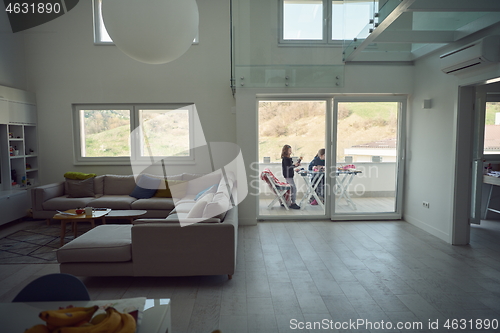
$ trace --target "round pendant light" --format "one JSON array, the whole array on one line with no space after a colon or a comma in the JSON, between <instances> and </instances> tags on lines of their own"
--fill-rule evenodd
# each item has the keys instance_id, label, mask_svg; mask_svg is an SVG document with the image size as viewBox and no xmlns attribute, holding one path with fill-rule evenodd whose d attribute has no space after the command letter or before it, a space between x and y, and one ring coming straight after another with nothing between
<instances>
[{"instance_id":1,"label":"round pendant light","mask_svg":"<svg viewBox=\"0 0 500 333\"><path fill-rule=\"evenodd\" d=\"M102 16L107 31L116 46L131 58L149 64L163 64L177 59L189 49L198 32L199 15L196 0L102 0Z\"/></svg>"}]
</instances>

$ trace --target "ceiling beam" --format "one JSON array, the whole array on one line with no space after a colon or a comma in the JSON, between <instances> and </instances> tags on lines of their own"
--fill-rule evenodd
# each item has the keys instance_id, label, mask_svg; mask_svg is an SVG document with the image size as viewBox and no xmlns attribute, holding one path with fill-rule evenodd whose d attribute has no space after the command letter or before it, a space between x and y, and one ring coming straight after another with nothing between
<instances>
[{"instance_id":1,"label":"ceiling beam","mask_svg":"<svg viewBox=\"0 0 500 333\"><path fill-rule=\"evenodd\" d=\"M417 0L407 8L407 11L414 12L414 11L427 12L435 12L439 11L444 12L495 12L500 11L500 1L494 0Z\"/></svg>"},{"instance_id":2,"label":"ceiling beam","mask_svg":"<svg viewBox=\"0 0 500 333\"><path fill-rule=\"evenodd\" d=\"M372 40L377 43L450 43L455 41L455 31L389 31L387 30L382 33L376 37Z\"/></svg>"}]
</instances>

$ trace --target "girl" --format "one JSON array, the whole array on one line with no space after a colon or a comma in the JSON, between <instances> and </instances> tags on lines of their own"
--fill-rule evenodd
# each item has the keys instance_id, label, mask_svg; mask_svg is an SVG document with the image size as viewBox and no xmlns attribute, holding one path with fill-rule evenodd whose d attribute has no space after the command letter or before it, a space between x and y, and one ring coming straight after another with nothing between
<instances>
[{"instance_id":1,"label":"girl","mask_svg":"<svg viewBox=\"0 0 500 333\"><path fill-rule=\"evenodd\" d=\"M318 171L320 171L324 169L325 163L325 149L323 148L319 149L317 154L314 158L309 164L309 168L308 166L309 171L313 171L314 167L318 167ZM320 198L324 198L324 177L322 177L321 182L317 185L316 190L316 192ZM313 184L315 184L317 180L318 174L314 174L311 180ZM313 205L317 205L318 204L314 198L315 197L311 197L310 203Z\"/></svg>"},{"instance_id":2,"label":"girl","mask_svg":"<svg viewBox=\"0 0 500 333\"><path fill-rule=\"evenodd\" d=\"M294 164L291 157L292 149L290 145L283 145L281 156L282 160L282 167L283 177L287 180L285 181L291 185L291 203L290 208L295 209L301 209L296 203L296 186L293 179L294 175L294 167L298 167L300 164L300 160Z\"/></svg>"},{"instance_id":3,"label":"girl","mask_svg":"<svg viewBox=\"0 0 500 333\"><path fill-rule=\"evenodd\" d=\"M309 166L309 171L312 171L314 166L325 166L325 149L323 148L321 149L319 149L318 153L310 163Z\"/></svg>"}]
</instances>

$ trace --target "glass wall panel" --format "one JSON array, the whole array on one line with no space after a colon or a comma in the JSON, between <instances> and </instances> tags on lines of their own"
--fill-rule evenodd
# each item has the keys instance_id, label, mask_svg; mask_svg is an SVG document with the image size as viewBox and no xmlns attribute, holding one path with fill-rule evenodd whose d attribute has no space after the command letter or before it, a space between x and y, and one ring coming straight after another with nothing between
<instances>
[{"instance_id":1,"label":"glass wall panel","mask_svg":"<svg viewBox=\"0 0 500 333\"><path fill-rule=\"evenodd\" d=\"M400 102L338 102L337 107L337 119L335 168L331 173L335 180L333 192L335 196L335 214L391 213L396 211L397 183L398 157L398 117L400 106Z\"/></svg>"},{"instance_id":2,"label":"glass wall panel","mask_svg":"<svg viewBox=\"0 0 500 333\"><path fill-rule=\"evenodd\" d=\"M283 145L291 145L292 152L291 156L293 161L301 160L300 166L296 166L293 179L297 189L296 196L296 203L301 209L288 209L282 206L275 189L267 180L259 179L259 215L264 216L288 216L288 217L305 215L312 216L320 216L325 215L324 200L324 181L317 182L318 178L309 170L309 166L320 150L325 148L325 135L327 102L323 100L306 100L270 101L260 100L259 104L258 127L258 163L259 175L272 173L275 178L277 187L286 183L282 168L282 160L281 156ZM318 159L324 164L325 156L324 155Z\"/></svg>"}]
</instances>

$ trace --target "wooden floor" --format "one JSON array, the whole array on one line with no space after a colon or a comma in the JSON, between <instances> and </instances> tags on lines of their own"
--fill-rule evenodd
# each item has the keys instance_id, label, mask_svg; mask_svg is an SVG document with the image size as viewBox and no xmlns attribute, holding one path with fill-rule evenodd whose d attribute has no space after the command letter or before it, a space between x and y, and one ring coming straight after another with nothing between
<instances>
[{"instance_id":1,"label":"wooden floor","mask_svg":"<svg viewBox=\"0 0 500 333\"><path fill-rule=\"evenodd\" d=\"M354 207L343 199L338 201L336 207L336 212L344 214L355 213L355 214L364 213L395 212L395 197L352 197L352 201L356 207ZM324 215L324 209L318 205L312 205L305 201L301 205L301 210L295 210L293 209L287 210L277 202L269 209L269 205L272 201L272 198L261 198L259 201L259 214L262 216L296 216L305 215L309 216L320 215ZM300 199L296 201L298 205L301 201Z\"/></svg>"},{"instance_id":2,"label":"wooden floor","mask_svg":"<svg viewBox=\"0 0 500 333\"><path fill-rule=\"evenodd\" d=\"M471 230L471 246L452 246L405 222L262 222L255 226L241 226L239 236L237 271L231 281L226 276L174 278L82 278L93 299L110 299L143 296L150 298L171 298L173 332L209 332L220 327L222 333L293 332L452 332L441 327L447 319L500 319L500 222L486 221ZM0 302L10 302L20 289L36 277L58 271L57 265L0 265ZM422 322L423 329L383 330L348 330L294 329L293 320L300 322L319 322L325 319L340 323L361 319L369 321L374 325L384 322L412 324ZM428 330L429 321L439 320L440 330ZM481 330L465 329L456 332L475 332ZM9 232L2 228L0 234Z\"/></svg>"}]
</instances>

